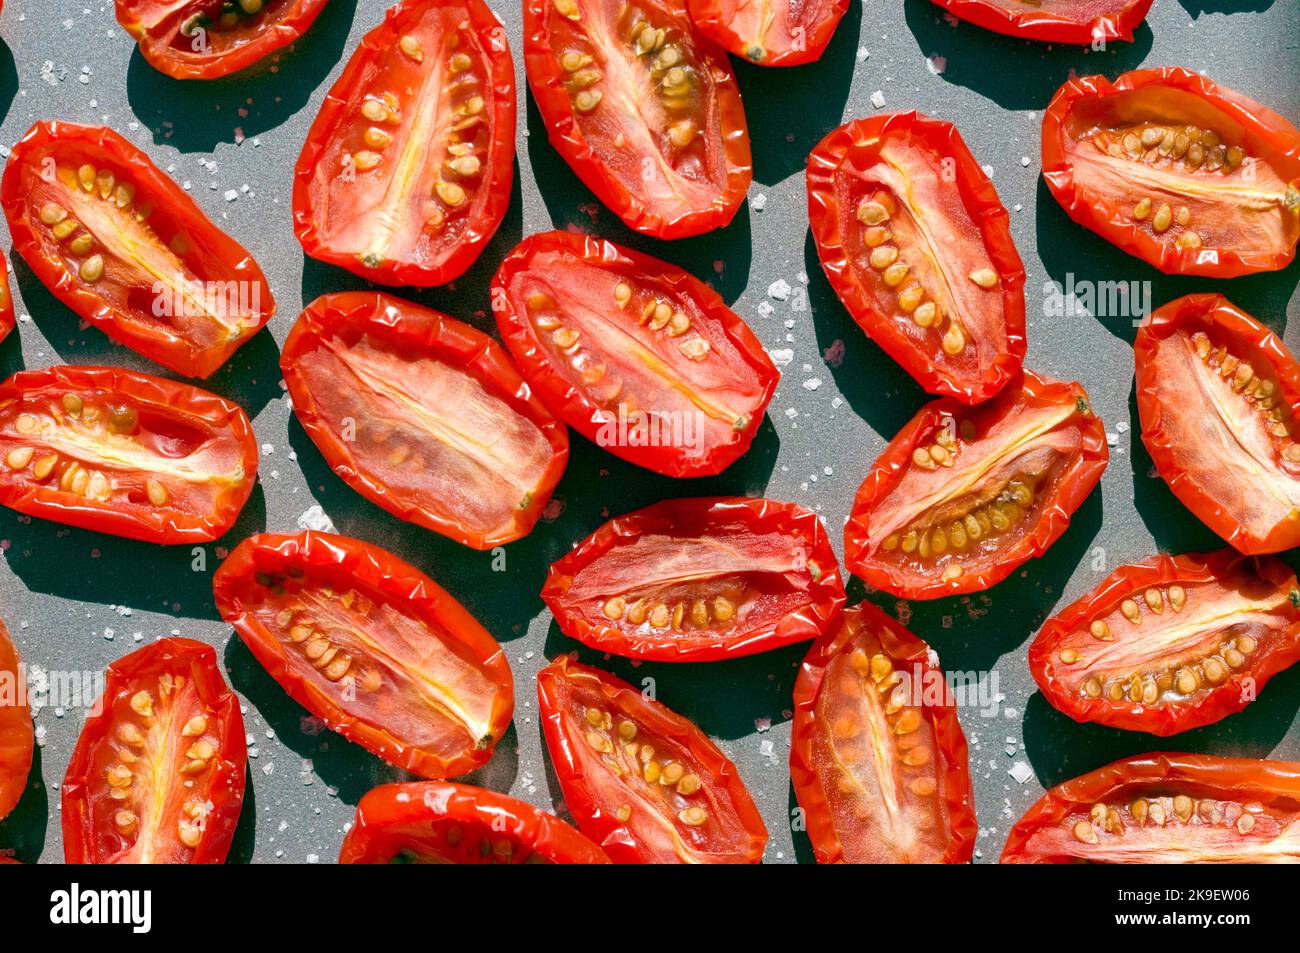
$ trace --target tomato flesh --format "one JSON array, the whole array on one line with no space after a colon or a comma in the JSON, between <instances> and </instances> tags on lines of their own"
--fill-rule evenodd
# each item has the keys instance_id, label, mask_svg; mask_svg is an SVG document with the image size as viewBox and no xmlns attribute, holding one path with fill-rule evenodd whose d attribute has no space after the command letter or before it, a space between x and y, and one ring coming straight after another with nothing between
<instances>
[{"instance_id":1,"label":"tomato flesh","mask_svg":"<svg viewBox=\"0 0 1300 953\"><path fill-rule=\"evenodd\" d=\"M820 57L848 6L847 0L687 0L692 20L703 35L733 53L759 65L772 66L791 66L814 61Z\"/></svg>"},{"instance_id":2,"label":"tomato flesh","mask_svg":"<svg viewBox=\"0 0 1300 953\"><path fill-rule=\"evenodd\" d=\"M14 329L16 323L14 308L7 275L8 271L8 264L2 252L0 252L0 342Z\"/></svg>"},{"instance_id":3,"label":"tomato flesh","mask_svg":"<svg viewBox=\"0 0 1300 953\"><path fill-rule=\"evenodd\" d=\"M24 697L19 693L25 680L20 677L19 657L5 625L0 621L0 821L11 812L23 795L33 758L34 736L30 709Z\"/></svg>"},{"instance_id":4,"label":"tomato flesh","mask_svg":"<svg viewBox=\"0 0 1300 953\"><path fill-rule=\"evenodd\" d=\"M1154 0L932 0L953 15L995 32L1047 42L1088 44L1116 39L1132 41L1134 28L1143 21Z\"/></svg>"}]
</instances>

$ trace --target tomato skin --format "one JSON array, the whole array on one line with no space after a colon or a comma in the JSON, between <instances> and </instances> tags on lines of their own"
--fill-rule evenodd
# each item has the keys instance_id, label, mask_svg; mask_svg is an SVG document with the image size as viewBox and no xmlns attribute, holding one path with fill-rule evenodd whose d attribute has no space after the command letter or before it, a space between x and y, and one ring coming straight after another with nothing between
<instances>
[{"instance_id":1,"label":"tomato skin","mask_svg":"<svg viewBox=\"0 0 1300 953\"><path fill-rule=\"evenodd\" d=\"M752 37L753 24L744 18L745 7L760 5L754 0L687 0L692 20L700 33L729 52L761 66L793 66L816 61L823 53L848 6L848 0L815 0L811 3L794 0L775 0L775 6L788 8L784 13L775 12L771 15L777 22L766 26L762 36ZM792 29L803 30L802 43L796 43ZM760 7L760 18L768 13ZM790 18L800 21L791 25ZM773 36L772 29L780 31Z\"/></svg>"},{"instance_id":2,"label":"tomato skin","mask_svg":"<svg viewBox=\"0 0 1300 953\"><path fill-rule=\"evenodd\" d=\"M470 326L442 314L381 293L345 292L321 296L304 310L281 350L281 366L297 417L334 471L354 490L391 513L477 549L488 549L520 538L531 532L565 467L568 453L567 429L533 395L501 347L494 340ZM551 447L550 460L528 492L529 505L515 508L512 523L485 530L457 517L452 505L440 506L437 499L413 499L382 481L352 449L356 441L348 442L323 412L301 363L311 354L335 339L349 347L365 336L380 341L408 359L438 361L462 371L519 416L536 427Z\"/></svg>"},{"instance_id":3,"label":"tomato skin","mask_svg":"<svg viewBox=\"0 0 1300 953\"><path fill-rule=\"evenodd\" d=\"M114 746L113 734L118 724L113 716L114 701L130 697L162 675L184 676L195 688L202 704L213 712L218 722L216 751L211 768L211 780L205 792L210 811L200 840L187 862L198 864L225 863L239 817L244 794L247 756L245 734L239 699L228 687L217 666L215 650L211 646L189 639L169 637L157 640L111 663L105 671L105 693L87 719L76 744L61 790L62 820L65 860L69 864L123 862L124 840L114 831L102 829L95 817L95 803L102 800L97 791L106 783L95 768L97 751ZM176 840L175 849L185 849Z\"/></svg>"},{"instance_id":4,"label":"tomato skin","mask_svg":"<svg viewBox=\"0 0 1300 953\"><path fill-rule=\"evenodd\" d=\"M1022 12L1009 10L994 0L932 0L955 17L997 33L1050 43L1090 44L1096 41L1123 40L1132 42L1134 30L1145 18L1154 0L1113 0L1112 9L1085 19L1079 15L1070 16L1054 11L1026 9Z\"/></svg>"},{"instance_id":5,"label":"tomato skin","mask_svg":"<svg viewBox=\"0 0 1300 953\"><path fill-rule=\"evenodd\" d=\"M263 273L248 251L217 227L181 187L153 163L145 153L111 129L55 121L37 122L13 148L0 181L0 197L16 249L44 285L83 320L153 361L186 376L206 378L270 320L275 311L275 302ZM85 282L63 258L60 244L39 217L40 210L31 199L32 190L43 187L43 163L63 159L76 167L83 163L129 173L135 187L135 207L152 204L151 227L163 223L185 237L201 270L194 277L213 287L204 289L216 295L218 286L235 289L255 309L240 317L241 331L229 341L205 343L162 323L151 311L160 304L161 294L140 284L121 289L126 301L111 293L109 272L96 283ZM128 299L131 293L148 299L148 308Z\"/></svg>"},{"instance_id":6,"label":"tomato skin","mask_svg":"<svg viewBox=\"0 0 1300 953\"><path fill-rule=\"evenodd\" d=\"M882 114L850 122L830 132L810 154L806 177L811 229L827 279L856 323L926 390L976 405L991 397L1019 372L1026 351L1024 286L1025 271L1010 232L1008 215L994 187L954 125L914 112ZM983 248L1000 282L1000 314L996 320L1006 342L999 342L994 357L975 369L959 365L941 349L915 338L911 320L885 311L854 269L843 221L861 228L852 212L843 209L838 179L842 169L867 169L881 162L881 143L894 139L915 142L951 163L957 191L964 211L978 229Z\"/></svg>"},{"instance_id":7,"label":"tomato skin","mask_svg":"<svg viewBox=\"0 0 1300 953\"><path fill-rule=\"evenodd\" d=\"M0 342L14 329L16 323L14 307L8 280L8 264L4 254L0 251Z\"/></svg>"},{"instance_id":8,"label":"tomato skin","mask_svg":"<svg viewBox=\"0 0 1300 953\"><path fill-rule=\"evenodd\" d=\"M20 661L15 647L4 624L0 621L0 687L7 683L8 689L0 690L0 821L10 813L22 797L33 758L34 736L30 709L25 699L24 687L27 681L20 671ZM7 695L11 691L21 693L14 697Z\"/></svg>"}]
</instances>

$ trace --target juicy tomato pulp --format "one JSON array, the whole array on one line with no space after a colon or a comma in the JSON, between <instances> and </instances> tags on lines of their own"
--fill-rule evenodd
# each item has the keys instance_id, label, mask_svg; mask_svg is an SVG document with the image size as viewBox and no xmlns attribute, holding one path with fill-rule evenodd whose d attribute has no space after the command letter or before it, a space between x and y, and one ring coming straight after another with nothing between
<instances>
[{"instance_id":1,"label":"juicy tomato pulp","mask_svg":"<svg viewBox=\"0 0 1300 953\"><path fill-rule=\"evenodd\" d=\"M913 112L881 115L850 123L831 132L810 155L807 176L810 222L824 271L854 320L926 389L974 404L991 397L1019 372L1025 352L1024 270L1010 234L1008 216L994 188L953 126Z\"/></svg>"},{"instance_id":2,"label":"juicy tomato pulp","mask_svg":"<svg viewBox=\"0 0 1300 953\"><path fill-rule=\"evenodd\" d=\"M767 840L767 830L735 767L696 725L619 679L561 656L537 676L544 733L566 801L582 832L600 844L615 863L759 863Z\"/></svg>"},{"instance_id":3,"label":"juicy tomato pulp","mask_svg":"<svg viewBox=\"0 0 1300 953\"><path fill-rule=\"evenodd\" d=\"M954 16L995 32L1044 42L1085 44L1116 39L1132 41L1134 29L1143 21L1154 0L932 0Z\"/></svg>"},{"instance_id":4,"label":"juicy tomato pulp","mask_svg":"<svg viewBox=\"0 0 1300 953\"><path fill-rule=\"evenodd\" d=\"M942 673L930 661L930 647L868 602L846 611L842 627L815 642L804 661L794 689L794 715L790 769L797 800L805 812L809 836L819 863L965 863L971 859L977 830L966 742Z\"/></svg>"},{"instance_id":5,"label":"juicy tomato pulp","mask_svg":"<svg viewBox=\"0 0 1300 953\"><path fill-rule=\"evenodd\" d=\"M1157 753L1122 760L1051 789L1014 825L1001 858L1001 863L1070 863L1075 862L1171 864L1210 863L1294 863L1300 861L1300 764L1276 761L1222 758L1208 755Z\"/></svg>"},{"instance_id":6,"label":"juicy tomato pulp","mask_svg":"<svg viewBox=\"0 0 1300 953\"><path fill-rule=\"evenodd\" d=\"M420 782L379 786L368 792L358 804L356 819L344 839L339 858L340 864L609 864L609 858L592 842L559 819L519 800L484 789L444 782Z\"/></svg>"},{"instance_id":7,"label":"juicy tomato pulp","mask_svg":"<svg viewBox=\"0 0 1300 953\"><path fill-rule=\"evenodd\" d=\"M304 311L282 348L281 365L296 415L333 468L350 486L390 512L481 550L521 538L532 529L563 470L568 452L567 430L532 395L498 343L473 328L438 313L383 294L350 292L321 296Z\"/></svg>"},{"instance_id":8,"label":"juicy tomato pulp","mask_svg":"<svg viewBox=\"0 0 1300 953\"><path fill-rule=\"evenodd\" d=\"M1177 67L1128 72L1113 83L1101 75L1074 79L1059 89L1043 118L1042 163L1046 184L1071 218L1164 272L1226 277L1282 268L1292 260L1300 232L1300 132L1282 117L1235 92L1219 88L1202 75Z\"/></svg>"},{"instance_id":9,"label":"juicy tomato pulp","mask_svg":"<svg viewBox=\"0 0 1300 953\"><path fill-rule=\"evenodd\" d=\"M251 492L257 469L257 445L247 417L237 405L193 386L121 370L89 367L54 367L14 374L0 386L0 503L27 514L89 529L158 543L191 543L216 539L232 526Z\"/></svg>"},{"instance_id":10,"label":"juicy tomato pulp","mask_svg":"<svg viewBox=\"0 0 1300 953\"><path fill-rule=\"evenodd\" d=\"M82 730L62 787L62 826L67 863L223 863L227 855L239 815L245 788L246 742L239 703L218 672L215 651L205 644L182 638L163 638L111 664L106 671L105 693Z\"/></svg>"},{"instance_id":11,"label":"juicy tomato pulp","mask_svg":"<svg viewBox=\"0 0 1300 953\"><path fill-rule=\"evenodd\" d=\"M728 224L744 199L752 179L749 137L737 84L726 54L698 35L689 20L685 0L636 0L611 4L604 0L524 0L526 75L552 143L586 185L631 228L666 240L699 234Z\"/></svg>"},{"instance_id":12,"label":"juicy tomato pulp","mask_svg":"<svg viewBox=\"0 0 1300 953\"><path fill-rule=\"evenodd\" d=\"M543 403L578 432L621 458L669 476L700 476L718 473L749 449L780 375L751 329L707 286L675 266L610 243L563 232L546 232L526 238L502 264L493 281L492 295L501 336Z\"/></svg>"},{"instance_id":13,"label":"juicy tomato pulp","mask_svg":"<svg viewBox=\"0 0 1300 953\"><path fill-rule=\"evenodd\" d=\"M384 23L367 35L332 89L312 127L296 167L293 201L296 234L309 255L385 284L428 286L449 282L469 268L498 227L509 202L514 154L515 114L514 69L503 28L482 0L430 3L425 0L407 0L390 11Z\"/></svg>"},{"instance_id":14,"label":"juicy tomato pulp","mask_svg":"<svg viewBox=\"0 0 1300 953\"><path fill-rule=\"evenodd\" d=\"M1071 516L1098 481L1109 459L1105 433L1080 384L1049 381L1027 371L990 402L973 409L945 399L926 405L892 440L858 490L845 532L846 566L870 584L904 598L928 598L987 589L1032 556L1040 555L1064 532Z\"/></svg>"},{"instance_id":15,"label":"juicy tomato pulp","mask_svg":"<svg viewBox=\"0 0 1300 953\"><path fill-rule=\"evenodd\" d=\"M486 762L512 718L514 681L501 647L464 608L427 576L381 549L349 538L308 531L297 535L260 534L242 542L214 575L214 598L223 618L233 626L254 656L294 699L342 735L397 766L428 778L461 775Z\"/></svg>"},{"instance_id":16,"label":"juicy tomato pulp","mask_svg":"<svg viewBox=\"0 0 1300 953\"><path fill-rule=\"evenodd\" d=\"M10 154L0 186L0 196L17 250L45 285L84 320L148 358L187 376L207 377L272 317L276 306L265 278L249 253L207 219L192 198L141 151L110 129L43 121L33 126Z\"/></svg>"},{"instance_id":17,"label":"juicy tomato pulp","mask_svg":"<svg viewBox=\"0 0 1300 953\"><path fill-rule=\"evenodd\" d=\"M1208 724L1245 707L1273 675L1300 659L1300 589L1291 570L1277 558L1245 558L1231 549L1206 555L1160 556L1118 569L1094 590L1048 621L1029 650L1030 671L1050 703L1076 720L1165 735Z\"/></svg>"},{"instance_id":18,"label":"juicy tomato pulp","mask_svg":"<svg viewBox=\"0 0 1300 953\"><path fill-rule=\"evenodd\" d=\"M835 623L846 599L837 561L817 515L794 504L754 498L696 498L665 501L610 521L552 566L541 595L565 633L594 648L627 656L668 661L700 661L743 656L819 636Z\"/></svg>"},{"instance_id":19,"label":"juicy tomato pulp","mask_svg":"<svg viewBox=\"0 0 1300 953\"><path fill-rule=\"evenodd\" d=\"M687 0L690 14L695 25L704 36L733 53L759 65L772 66L791 66L815 61L822 55L848 5L848 0Z\"/></svg>"},{"instance_id":20,"label":"juicy tomato pulp","mask_svg":"<svg viewBox=\"0 0 1300 953\"><path fill-rule=\"evenodd\" d=\"M10 813L22 797L33 758L34 734L30 711L23 688L25 681L19 668L19 660L16 649L4 624L0 621L0 820Z\"/></svg>"},{"instance_id":21,"label":"juicy tomato pulp","mask_svg":"<svg viewBox=\"0 0 1300 953\"><path fill-rule=\"evenodd\" d=\"M1276 334L1217 294L1184 296L1161 307L1139 329L1135 343L1137 400L1143 441L1158 470L1178 498L1208 526L1242 552L1263 554L1300 546L1300 432L1294 418L1300 413L1300 365Z\"/></svg>"}]
</instances>

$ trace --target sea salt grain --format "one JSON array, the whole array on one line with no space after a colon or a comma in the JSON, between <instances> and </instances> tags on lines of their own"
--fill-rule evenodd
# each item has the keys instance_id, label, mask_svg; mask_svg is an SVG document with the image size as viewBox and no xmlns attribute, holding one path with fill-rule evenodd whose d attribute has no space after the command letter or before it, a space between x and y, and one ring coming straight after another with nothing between
<instances>
[{"instance_id":1,"label":"sea salt grain","mask_svg":"<svg viewBox=\"0 0 1300 953\"><path fill-rule=\"evenodd\" d=\"M1025 784L1033 775L1033 770L1025 761L1016 761L1007 772L1018 784Z\"/></svg>"}]
</instances>

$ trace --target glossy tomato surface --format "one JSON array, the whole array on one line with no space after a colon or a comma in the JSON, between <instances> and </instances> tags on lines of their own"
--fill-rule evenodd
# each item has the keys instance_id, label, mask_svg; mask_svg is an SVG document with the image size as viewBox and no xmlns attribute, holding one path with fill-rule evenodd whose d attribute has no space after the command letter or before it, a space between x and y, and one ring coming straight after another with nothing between
<instances>
[{"instance_id":1,"label":"glossy tomato surface","mask_svg":"<svg viewBox=\"0 0 1300 953\"><path fill-rule=\"evenodd\" d=\"M1177 497L1203 522L1243 553L1273 553L1300 545L1300 453L1295 418L1300 412L1300 365L1277 335L1219 294L1188 295L1162 306L1140 327L1135 341L1136 389L1142 439L1156 467Z\"/></svg>"},{"instance_id":2,"label":"glossy tomato surface","mask_svg":"<svg viewBox=\"0 0 1300 953\"><path fill-rule=\"evenodd\" d=\"M983 590L1003 579L1029 558L1040 555L1065 531L1071 516L1099 480L1109 458L1104 428L1081 384L1052 381L1027 371L991 401L973 409L947 398L925 405L887 446L859 488L845 531L845 566L873 586L905 598L928 598Z\"/></svg>"},{"instance_id":3,"label":"glossy tomato surface","mask_svg":"<svg viewBox=\"0 0 1300 953\"><path fill-rule=\"evenodd\" d=\"M239 700L227 686L217 667L214 648L185 638L162 638L112 663L105 673L105 692L82 729L62 786L62 824L65 858L67 863L224 863L233 837L245 791L246 741Z\"/></svg>"},{"instance_id":4,"label":"glossy tomato surface","mask_svg":"<svg viewBox=\"0 0 1300 953\"><path fill-rule=\"evenodd\" d=\"M712 497L668 500L611 520L552 565L541 594L563 632L595 649L626 656L664 661L704 661L738 657L817 637L835 624L846 599L839 566L819 517L796 504L758 498Z\"/></svg>"},{"instance_id":5,"label":"glossy tomato surface","mask_svg":"<svg viewBox=\"0 0 1300 953\"><path fill-rule=\"evenodd\" d=\"M1132 42L1134 29L1143 21L1154 0L932 0L952 15L994 32L1051 43L1091 44L1118 39Z\"/></svg>"},{"instance_id":6,"label":"glossy tomato surface","mask_svg":"<svg viewBox=\"0 0 1300 953\"><path fill-rule=\"evenodd\" d=\"M296 415L335 472L356 491L393 514L481 550L525 536L534 527L566 464L568 449L567 429L534 397L500 345L479 330L429 309L377 292L346 292L322 296L307 307L290 333L281 352L281 366Z\"/></svg>"},{"instance_id":7,"label":"glossy tomato surface","mask_svg":"<svg viewBox=\"0 0 1300 953\"><path fill-rule=\"evenodd\" d=\"M1030 670L1049 703L1076 720L1165 736L1217 721L1251 703L1271 677L1300 658L1300 591L1293 571L1273 557L1245 557L1231 549L1208 554L1162 555L1118 569L1092 591L1047 621L1029 649Z\"/></svg>"},{"instance_id":8,"label":"glossy tomato surface","mask_svg":"<svg viewBox=\"0 0 1300 953\"><path fill-rule=\"evenodd\" d=\"M600 845L614 863L759 863L767 840L767 830L734 765L696 725L617 677L561 656L537 675L540 708L546 740L567 805L582 832Z\"/></svg>"},{"instance_id":9,"label":"glossy tomato surface","mask_svg":"<svg viewBox=\"0 0 1300 953\"><path fill-rule=\"evenodd\" d=\"M1071 218L1122 249L1166 273L1229 277L1283 268L1293 259L1300 230L1300 130L1275 112L1186 68L1169 67L1125 73L1113 82L1103 76L1077 77L1060 88L1043 116L1042 167L1047 186Z\"/></svg>"},{"instance_id":10,"label":"glossy tomato surface","mask_svg":"<svg viewBox=\"0 0 1300 953\"><path fill-rule=\"evenodd\" d=\"M34 736L30 709L26 697L27 681L20 667L20 659L6 627L0 621L0 821L11 812L23 795L33 758Z\"/></svg>"},{"instance_id":11,"label":"glossy tomato surface","mask_svg":"<svg viewBox=\"0 0 1300 953\"><path fill-rule=\"evenodd\" d=\"M270 319L276 307L264 274L248 252L209 220L182 187L160 169L143 152L111 129L48 120L35 124L10 153L0 185L0 197L16 249L39 279L69 308L116 341L181 374L207 378Z\"/></svg>"},{"instance_id":12,"label":"glossy tomato surface","mask_svg":"<svg viewBox=\"0 0 1300 953\"><path fill-rule=\"evenodd\" d=\"M198 543L218 538L233 525L252 490L258 465L257 443L243 409L216 395L187 384L113 368L58 366L14 374L0 385L0 503L23 513L75 526L157 543Z\"/></svg>"},{"instance_id":13,"label":"glossy tomato surface","mask_svg":"<svg viewBox=\"0 0 1300 953\"><path fill-rule=\"evenodd\" d=\"M973 404L989 399L1019 372L1025 353L1025 272L1010 233L1008 215L994 187L953 125L915 112L878 115L849 123L831 132L810 154L807 175L810 224L822 265L831 284L857 324L927 390Z\"/></svg>"},{"instance_id":14,"label":"glossy tomato surface","mask_svg":"<svg viewBox=\"0 0 1300 953\"><path fill-rule=\"evenodd\" d=\"M780 376L758 338L712 289L678 267L626 248L578 234L554 231L529 236L504 260L492 283L492 300L501 336L534 392L549 409L585 437L626 460L667 476L716 475L749 449Z\"/></svg>"},{"instance_id":15,"label":"glossy tomato surface","mask_svg":"<svg viewBox=\"0 0 1300 953\"><path fill-rule=\"evenodd\" d=\"M842 626L814 643L804 660L795 685L790 767L792 781L818 863L967 863L972 857L977 831L966 741L957 717L955 701L926 644L869 602L845 611Z\"/></svg>"},{"instance_id":16,"label":"glossy tomato surface","mask_svg":"<svg viewBox=\"0 0 1300 953\"><path fill-rule=\"evenodd\" d=\"M8 280L8 262L0 251L0 340L4 339L15 327L15 312Z\"/></svg>"},{"instance_id":17,"label":"glossy tomato surface","mask_svg":"<svg viewBox=\"0 0 1300 953\"><path fill-rule=\"evenodd\" d=\"M306 252L314 258L340 266L370 280L391 285L433 286L454 280L475 261L500 224L509 203L513 170L516 105L513 65L504 29L483 0L406 0L391 9L382 24L367 34L321 105L295 169L293 204L295 231Z\"/></svg>"},{"instance_id":18,"label":"glossy tomato surface","mask_svg":"<svg viewBox=\"0 0 1300 953\"><path fill-rule=\"evenodd\" d=\"M234 627L250 651L291 697L333 730L394 765L425 777L443 778L463 774L487 762L510 721L514 702L512 673L500 646L459 603L426 575L378 547L345 537L307 530L294 536L262 533L240 543L214 575L214 598L222 617Z\"/></svg>"},{"instance_id":19,"label":"glossy tomato surface","mask_svg":"<svg viewBox=\"0 0 1300 953\"><path fill-rule=\"evenodd\" d=\"M524 0L525 63L528 81L552 144L589 189L631 228L666 240L695 235L729 224L743 201L752 180L749 134L736 80L726 53L696 32L683 0L644 0L620 5L597 0Z\"/></svg>"},{"instance_id":20,"label":"glossy tomato surface","mask_svg":"<svg viewBox=\"0 0 1300 953\"><path fill-rule=\"evenodd\" d=\"M771 66L794 66L814 61L821 57L848 5L848 0L687 0L690 15L699 32L728 51L758 65Z\"/></svg>"}]
</instances>

